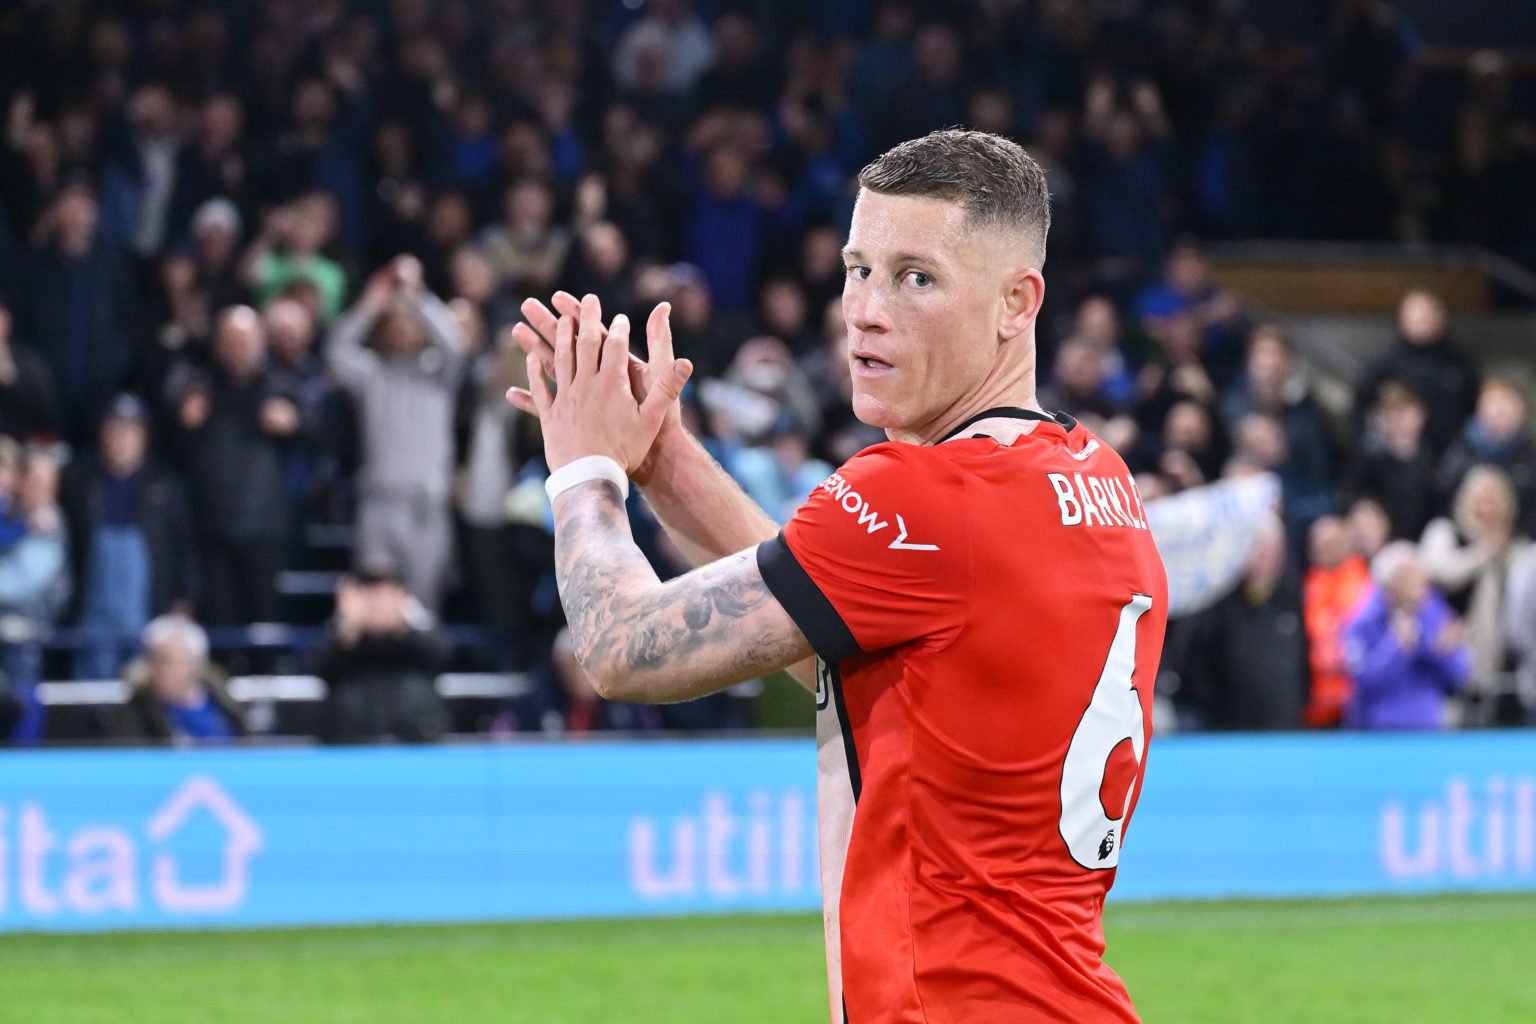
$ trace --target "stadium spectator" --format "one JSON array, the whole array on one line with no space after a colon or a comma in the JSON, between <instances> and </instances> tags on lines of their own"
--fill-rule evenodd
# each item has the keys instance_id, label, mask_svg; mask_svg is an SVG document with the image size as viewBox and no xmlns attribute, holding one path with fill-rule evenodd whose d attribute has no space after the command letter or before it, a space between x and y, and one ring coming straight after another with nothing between
<instances>
[{"instance_id":1,"label":"stadium spectator","mask_svg":"<svg viewBox=\"0 0 1536 1024\"><path fill-rule=\"evenodd\" d=\"M1436 453L1445 451L1476 407L1481 375L1476 363L1448 335L1446 307L1440 297L1428 291L1412 291L1402 298L1398 312L1398 334L1396 344L1366 367L1355 385L1355 421L1358 434L1364 432L1370 415L1380 403L1382 390L1393 380L1411 388L1424 404L1427 417L1423 430L1429 450Z\"/></svg>"},{"instance_id":2,"label":"stadium spectator","mask_svg":"<svg viewBox=\"0 0 1536 1024\"><path fill-rule=\"evenodd\" d=\"M128 99L125 130L116 152L108 159L103 179L102 194L107 233L113 240L128 247L143 260L155 259L167 244L183 235L198 197L191 192L195 182L182 132L182 113L178 100L166 85L151 81L139 87Z\"/></svg>"},{"instance_id":3,"label":"stadium spectator","mask_svg":"<svg viewBox=\"0 0 1536 1024\"><path fill-rule=\"evenodd\" d=\"M261 232L255 237L242 258L243 283L252 291L259 307L264 307L296 282L306 282L317 290L319 301L318 317L326 324L335 318L343 306L347 291L347 276L342 266L323 252L336 232L337 204L327 193L317 191L308 193L273 210L263 221Z\"/></svg>"},{"instance_id":4,"label":"stadium spectator","mask_svg":"<svg viewBox=\"0 0 1536 1024\"><path fill-rule=\"evenodd\" d=\"M218 92L207 97L196 112L196 123L190 145L190 164L188 171L192 191L199 196L225 197L239 210L249 211L253 204L251 173L253 158L246 122L245 106L240 97L232 92ZM197 218L194 214L194 233Z\"/></svg>"},{"instance_id":5,"label":"stadium spectator","mask_svg":"<svg viewBox=\"0 0 1536 1024\"><path fill-rule=\"evenodd\" d=\"M1376 554L1392 540L1392 524L1385 510L1380 503L1370 498L1356 498L1349 507L1346 519L1349 529L1351 550L1365 559L1368 565Z\"/></svg>"},{"instance_id":6,"label":"stadium spectator","mask_svg":"<svg viewBox=\"0 0 1536 1024\"><path fill-rule=\"evenodd\" d=\"M742 144L728 137L697 156L699 166L691 186L695 195L692 211L682 229L683 257L703 271L713 302L724 310L750 310L763 251L769 231L770 207L764 196L753 192L753 166Z\"/></svg>"},{"instance_id":7,"label":"stadium spectator","mask_svg":"<svg viewBox=\"0 0 1536 1024\"><path fill-rule=\"evenodd\" d=\"M215 331L213 367L206 371L184 362L172 376L167 396L176 421L177 446L184 460L202 577L198 606L205 621L220 626L277 620L279 606L274 577L287 563L288 512L286 478L288 453L305 429L302 411L293 396L281 391L267 364L265 331L259 315L248 306L236 306L221 312Z\"/></svg>"},{"instance_id":8,"label":"stadium spectator","mask_svg":"<svg viewBox=\"0 0 1536 1024\"><path fill-rule=\"evenodd\" d=\"M1471 672L1471 654L1465 643L1466 631L1442 596L1432 587L1415 545L1406 541L1393 541L1371 560L1372 592L1344 628L1344 651L1355 689L1344 718L1345 726L1362 729L1439 729L1448 723L1447 698L1466 684Z\"/></svg>"},{"instance_id":9,"label":"stadium spectator","mask_svg":"<svg viewBox=\"0 0 1536 1024\"><path fill-rule=\"evenodd\" d=\"M188 467L178 407L161 399L215 368L212 339L221 309L259 299L270 316L273 373L299 406L305 429L284 445L288 505L307 489L305 513L350 522L351 395L333 395L315 435L307 387L319 392L313 350L283 371L285 338L304 348L292 301L323 331L357 281L404 252L419 258L431 292L475 303L491 337L517 317L517 299L564 281L603 292L615 311L627 285L641 307L671 300L678 352L696 361L696 393L719 381L745 339L769 333L791 345L817 393L822 427L806 434L813 454L838 465L872 440L852 414L839 294L853 175L883 139L941 117L1028 137L1052 187L1052 279L1040 352L1090 380L1078 341L1100 352L1103 400L1139 415L1134 429L1102 431L1152 488L1171 408L1187 399L1220 412L1213 434L1232 434L1239 469L1277 463L1272 425L1248 413L1280 417L1292 552L1315 512L1368 492L1403 519L1397 488L1417 495L1417 469L1377 459L1376 487L1356 487L1357 451L1340 451L1315 506L1298 498L1307 453L1288 400L1306 376L1298 348L1280 407L1272 400L1277 358L1232 380L1241 314L1212 298L1212 268L1181 235L1390 238L1489 246L1528 265L1536 255L1536 151L1520 65L1494 49L1424 67L1407 21L1379 2L1336 4L1331 15L1226 12L1198 23L1183 9L1127 16L1104 5L825 4L806 10L670 1L632 13L573 4L431 4L322 0L307 20L291 18L293 4L254 5L249 16L213 8L135 21L108 11L41 2L1 21L0 100L0 297L16 326L0 350L0 433L64 436L79 452L94 446L103 406L126 388L152 404L154 461ZM1529 431L1514 392L1494 384L1466 423L1478 366L1442 340L1444 309L1423 295L1403 302L1400 345L1376 369L1424 390L1426 453L1438 458L1430 512L1443 515L1471 465L1496 464L1513 476L1526 533L1536 528ZM540 289L489 265L479 244L507 226L504 198L528 183L539 239L564 239ZM596 241L598 259L626 249L614 282L588 272L576 239ZM1178 455L1164 483L1181 487L1214 471ZM1143 299L1162 313L1156 352L1139 331ZM1368 427L1379 391L1364 374L1357 416ZM344 552L296 551L293 566L322 567ZM620 39L630 46L624 79L613 80ZM280 611L307 619L318 613L299 598ZM549 560L531 545L527 562L536 577ZM52 413L41 406L42 378L52 379ZM1379 454L1363 428L1345 436ZM1201 418L1180 411L1175 435ZM1482 341L1466 323L1467 352ZM1134 38L1134 62L1116 56Z\"/></svg>"},{"instance_id":10,"label":"stadium spectator","mask_svg":"<svg viewBox=\"0 0 1536 1024\"><path fill-rule=\"evenodd\" d=\"M1511 565L1505 604L1505 642L1513 657L1515 672L1515 692L1524 714L1525 725L1536 721L1536 544L1527 546L1522 556Z\"/></svg>"},{"instance_id":11,"label":"stadium spectator","mask_svg":"<svg viewBox=\"0 0 1536 1024\"><path fill-rule=\"evenodd\" d=\"M86 446L105 405L121 386L134 354L130 329L136 304L132 269L126 254L98 234L99 207L95 193L89 185L77 181L62 189L48 204L34 232L37 243L24 255L12 297L17 339L42 351L52 370L65 439L75 446Z\"/></svg>"},{"instance_id":12,"label":"stadium spectator","mask_svg":"<svg viewBox=\"0 0 1536 1024\"><path fill-rule=\"evenodd\" d=\"M692 264L673 264L657 275L650 275L651 285L640 289L649 301L669 300L673 309L673 332L676 352L694 361L703 377L723 373L741 344L751 333L751 320L740 311L716 310L709 283L700 269Z\"/></svg>"},{"instance_id":13,"label":"stadium spectator","mask_svg":"<svg viewBox=\"0 0 1536 1024\"><path fill-rule=\"evenodd\" d=\"M390 570L367 568L337 582L335 614L315 655L315 672L328 684L325 736L333 742L364 742L394 737L407 742L432 742L442 737L450 727L447 709L433 682L444 666L446 652L431 615Z\"/></svg>"},{"instance_id":14,"label":"stadium spectator","mask_svg":"<svg viewBox=\"0 0 1536 1024\"><path fill-rule=\"evenodd\" d=\"M1162 280L1148 287L1137 299L1134 312L1142 330L1151 338L1161 340L1165 330L1178 329L1170 320L1192 315L1200 333L1200 349L1204 363L1217 381L1223 383L1231 379L1242 357L1241 342L1244 327L1242 305L1237 296L1212 280L1210 264L1197 243L1187 238L1175 242L1166 259Z\"/></svg>"},{"instance_id":15,"label":"stadium spectator","mask_svg":"<svg viewBox=\"0 0 1536 1024\"><path fill-rule=\"evenodd\" d=\"M70 593L69 559L66 526L58 505L59 460L51 449L33 446L22 452L15 471L14 496L8 504L14 506L2 528L8 540L0 550L0 670L12 692L23 693L39 679L43 635L62 614Z\"/></svg>"},{"instance_id":16,"label":"stadium spectator","mask_svg":"<svg viewBox=\"0 0 1536 1024\"><path fill-rule=\"evenodd\" d=\"M247 733L242 709L225 688L223 671L209 660L208 638L201 626L185 615L174 613L154 618L143 630L144 657L128 664L123 675L132 687L129 699L110 723L109 734L120 740L182 745L227 743Z\"/></svg>"},{"instance_id":17,"label":"stadium spectator","mask_svg":"<svg viewBox=\"0 0 1536 1024\"><path fill-rule=\"evenodd\" d=\"M1042 404L1100 426L1119 413L1120 409L1104 394L1106 381L1104 363L1098 352L1090 343L1076 339L1069 339L1058 346L1050 374L1050 382L1042 392Z\"/></svg>"},{"instance_id":18,"label":"stadium spectator","mask_svg":"<svg viewBox=\"0 0 1536 1024\"><path fill-rule=\"evenodd\" d=\"M1180 627L1186 633L1179 671L1181 682L1175 698L1180 711L1180 727L1219 730L1268 730L1299 728L1309 692L1308 647L1300 588L1287 566L1285 531L1277 520L1263 531L1241 581L1233 591Z\"/></svg>"},{"instance_id":19,"label":"stadium spectator","mask_svg":"<svg viewBox=\"0 0 1536 1024\"><path fill-rule=\"evenodd\" d=\"M834 468L824 461L811 457L806 429L791 411L781 409L761 442L728 450L723 466L753 500L776 522L787 522L814 489L832 474Z\"/></svg>"},{"instance_id":20,"label":"stadium spectator","mask_svg":"<svg viewBox=\"0 0 1536 1024\"><path fill-rule=\"evenodd\" d=\"M1354 496L1372 499L1385 511L1391 524L1391 536L1396 539L1417 540L1433 514L1436 453L1425 437L1426 407L1422 396L1403 383L1391 380L1381 387L1370 430L1365 436L1350 475L1349 487Z\"/></svg>"},{"instance_id":21,"label":"stadium spectator","mask_svg":"<svg viewBox=\"0 0 1536 1024\"><path fill-rule=\"evenodd\" d=\"M1509 381L1494 379L1486 382L1480 393L1474 415L1441 458L1437 476L1437 489L1444 508L1451 507L1455 493L1470 470L1477 465L1494 465L1507 473L1515 491L1522 533L1536 537L1536 440L1532 437L1525 396Z\"/></svg>"},{"instance_id":22,"label":"stadium spectator","mask_svg":"<svg viewBox=\"0 0 1536 1024\"><path fill-rule=\"evenodd\" d=\"M1158 471L1180 490L1216 480L1223 474L1227 453L1225 439L1218 430L1215 416L1207 405L1191 399L1180 399L1170 409L1164 421L1161 438L1161 451L1157 461Z\"/></svg>"},{"instance_id":23,"label":"stadium spectator","mask_svg":"<svg viewBox=\"0 0 1536 1024\"><path fill-rule=\"evenodd\" d=\"M1505 632L1507 587L1512 567L1531 542L1520 533L1515 491L1506 473L1492 466L1477 466L1468 472L1456 493L1452 518L1437 518L1428 525L1420 543L1421 559L1431 582L1439 588L1453 608L1464 617L1472 659L1471 675L1461 695L1469 724L1490 724L1498 714L1495 697L1508 689L1504 677L1509 668Z\"/></svg>"},{"instance_id":24,"label":"stadium spectator","mask_svg":"<svg viewBox=\"0 0 1536 1024\"><path fill-rule=\"evenodd\" d=\"M12 343L12 316L4 304L0 302L0 435L23 439L57 430L57 414L52 373L44 356L32 347Z\"/></svg>"},{"instance_id":25,"label":"stadium spectator","mask_svg":"<svg viewBox=\"0 0 1536 1024\"><path fill-rule=\"evenodd\" d=\"M1298 371L1292 346L1281 330L1274 325L1259 325L1250 335L1244 373L1227 390L1220 405L1228 428L1235 432L1244 416L1254 412L1277 418L1284 434L1286 457L1275 467L1282 478L1284 510L1292 541L1298 541L1304 534L1306 525L1318 516L1335 510L1334 455L1329 428L1304 376Z\"/></svg>"},{"instance_id":26,"label":"stadium spectator","mask_svg":"<svg viewBox=\"0 0 1536 1024\"><path fill-rule=\"evenodd\" d=\"M455 415L455 453L454 504L463 526L463 565L479 608L488 623L513 638L527 632L532 584L515 559L508 499L529 447L522 437L528 420L505 401L505 393L511 386L526 386L526 367L521 351L507 335L496 345L476 355L458 399Z\"/></svg>"},{"instance_id":27,"label":"stadium spectator","mask_svg":"<svg viewBox=\"0 0 1536 1024\"><path fill-rule=\"evenodd\" d=\"M1124 87L1112 77L1100 72L1085 84L1082 128L1086 152L1082 166L1095 169L1085 182L1084 206L1092 248L1098 255L1100 279L1129 285L1140 281L1161 264L1168 238L1167 211L1159 199L1167 193L1170 130L1156 84L1142 78Z\"/></svg>"},{"instance_id":28,"label":"stadium spectator","mask_svg":"<svg viewBox=\"0 0 1536 1024\"><path fill-rule=\"evenodd\" d=\"M599 220L585 227L569 256L561 276L565 289L575 294L600 293L613 296L614 310L632 316L638 309L634 284L634 267L629 245L621 230L611 222ZM533 289L534 294L542 293L542 289Z\"/></svg>"},{"instance_id":29,"label":"stadium spectator","mask_svg":"<svg viewBox=\"0 0 1536 1024\"><path fill-rule=\"evenodd\" d=\"M198 587L188 499L179 480L150 456L148 410L137 397L125 393L111 403L101 426L99 452L73 461L64 476L63 496L69 529L78 625L84 638L73 665L76 677L91 679L116 678L150 620L176 607L190 608Z\"/></svg>"},{"instance_id":30,"label":"stadium spectator","mask_svg":"<svg viewBox=\"0 0 1536 1024\"><path fill-rule=\"evenodd\" d=\"M1343 650L1343 629L1370 589L1369 566L1365 558L1352 549L1348 523L1337 516L1326 515L1314 520L1309 530L1309 566L1303 581L1303 604L1312 681L1303 720L1308 727L1327 728L1339 725L1351 698L1352 685Z\"/></svg>"},{"instance_id":31,"label":"stadium spectator","mask_svg":"<svg viewBox=\"0 0 1536 1024\"><path fill-rule=\"evenodd\" d=\"M468 351L464 334L443 302L424 287L420 262L403 256L373 274L357 304L332 328L327 347L328 364L339 383L352 395L360 418L362 461L359 483L356 558L363 564L383 563L397 566L409 591L429 609L436 611L452 553L452 531L448 498L453 468L453 424L456 399Z\"/></svg>"},{"instance_id":32,"label":"stadium spectator","mask_svg":"<svg viewBox=\"0 0 1536 1024\"><path fill-rule=\"evenodd\" d=\"M546 708L539 717L538 728L544 732L570 736L612 731L631 733L655 732L663 727L661 709L654 706L607 700L600 696L590 677L576 658L569 631L562 629L555 637L549 659L539 673L539 687Z\"/></svg>"},{"instance_id":33,"label":"stadium spectator","mask_svg":"<svg viewBox=\"0 0 1536 1024\"><path fill-rule=\"evenodd\" d=\"M620 88L633 89L641 86L649 75L659 74L665 90L675 94L687 94L715 61L714 44L708 27L693 9L690 0L653 0L645 16L631 25L620 39L614 55L613 75Z\"/></svg>"},{"instance_id":34,"label":"stadium spectator","mask_svg":"<svg viewBox=\"0 0 1536 1024\"><path fill-rule=\"evenodd\" d=\"M476 245L509 289L520 294L543 294L552 289L566 262L572 246L572 238L568 229L554 221L555 199L551 185L533 177L513 182L506 192L503 221L483 230L476 239Z\"/></svg>"},{"instance_id":35,"label":"stadium spectator","mask_svg":"<svg viewBox=\"0 0 1536 1024\"><path fill-rule=\"evenodd\" d=\"M243 235L244 221L236 204L222 196L207 200L196 209L191 218L191 248L196 270L196 285L206 294L208 304L215 310L245 300L246 292L239 279L238 266L239 244Z\"/></svg>"},{"instance_id":36,"label":"stadium spectator","mask_svg":"<svg viewBox=\"0 0 1536 1024\"><path fill-rule=\"evenodd\" d=\"M1133 340L1126 330L1120 313L1113 300L1103 294L1091 294L1082 300L1073 314L1068 338L1089 344L1102 361L1106 397L1122 407L1129 407L1136 398L1137 379L1132 363L1144 360L1148 340L1137 335Z\"/></svg>"}]
</instances>

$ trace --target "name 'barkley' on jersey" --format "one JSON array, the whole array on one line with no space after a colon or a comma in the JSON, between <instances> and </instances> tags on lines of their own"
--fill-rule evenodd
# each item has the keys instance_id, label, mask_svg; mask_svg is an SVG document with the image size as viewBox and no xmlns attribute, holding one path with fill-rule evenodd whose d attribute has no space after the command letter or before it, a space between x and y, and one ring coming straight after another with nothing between
<instances>
[{"instance_id":1,"label":"name 'barkley' on jersey","mask_svg":"<svg viewBox=\"0 0 1536 1024\"><path fill-rule=\"evenodd\" d=\"M1095 526L1120 527L1142 530L1149 530L1144 506L1132 475L1101 476L1076 472L1070 473L1051 472L1045 475L1055 493L1063 526Z\"/></svg>"}]
</instances>

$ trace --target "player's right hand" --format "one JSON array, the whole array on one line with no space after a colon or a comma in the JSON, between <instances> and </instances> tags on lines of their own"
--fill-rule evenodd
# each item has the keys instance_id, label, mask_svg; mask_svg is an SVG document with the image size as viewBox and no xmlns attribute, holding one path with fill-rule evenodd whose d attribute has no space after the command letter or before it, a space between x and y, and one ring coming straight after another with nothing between
<instances>
[{"instance_id":1,"label":"player's right hand","mask_svg":"<svg viewBox=\"0 0 1536 1024\"><path fill-rule=\"evenodd\" d=\"M536 298L525 299L521 306L526 321L513 325L512 336L527 355L537 358L548 381L555 382L553 341L559 316L579 317L582 303L575 295L558 290L551 298L552 310ZM657 380L674 381L674 365L681 364L691 373L692 365L689 360L674 358L670 325L670 303L657 304L648 317L646 331L648 359L642 360L630 353L627 373L636 402L643 402ZM679 400L675 398L669 404L656 437L638 460L624 469L637 486L645 487L652 478L658 459L668 446L684 439ZM513 406L530 415L539 416L533 397L528 389L515 387L508 390L507 399Z\"/></svg>"}]
</instances>

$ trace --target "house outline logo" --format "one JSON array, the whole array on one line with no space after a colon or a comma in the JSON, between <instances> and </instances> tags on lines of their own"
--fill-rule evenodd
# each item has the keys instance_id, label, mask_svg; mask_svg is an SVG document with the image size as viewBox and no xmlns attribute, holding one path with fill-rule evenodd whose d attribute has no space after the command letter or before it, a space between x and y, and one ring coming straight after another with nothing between
<instances>
[{"instance_id":1,"label":"house outline logo","mask_svg":"<svg viewBox=\"0 0 1536 1024\"><path fill-rule=\"evenodd\" d=\"M185 884L179 876L177 859L165 849L155 853L152 863L152 882L155 899L163 909L172 911L201 912L233 909L244 903L249 890L251 858L264 846L264 837L258 825L216 780L206 775L196 775L188 778L149 819L146 829L147 837L161 845L175 836L200 810L211 814L224 831L221 879L213 884Z\"/></svg>"}]
</instances>

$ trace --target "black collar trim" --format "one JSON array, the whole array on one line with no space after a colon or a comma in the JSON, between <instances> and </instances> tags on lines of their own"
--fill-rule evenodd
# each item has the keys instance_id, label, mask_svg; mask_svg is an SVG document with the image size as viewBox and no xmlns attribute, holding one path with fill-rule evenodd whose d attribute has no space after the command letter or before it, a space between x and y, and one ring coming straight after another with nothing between
<instances>
[{"instance_id":1,"label":"black collar trim","mask_svg":"<svg viewBox=\"0 0 1536 1024\"><path fill-rule=\"evenodd\" d=\"M985 410L969 418L935 443L943 443L957 436L974 424L983 420L995 418L1008 418L1041 421L1054 423L1069 431L1076 427L1076 422L1074 418L1064 413L1049 414L1017 407L998 407Z\"/></svg>"}]
</instances>

